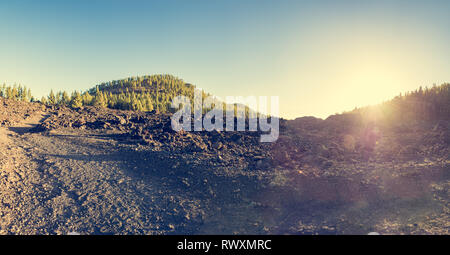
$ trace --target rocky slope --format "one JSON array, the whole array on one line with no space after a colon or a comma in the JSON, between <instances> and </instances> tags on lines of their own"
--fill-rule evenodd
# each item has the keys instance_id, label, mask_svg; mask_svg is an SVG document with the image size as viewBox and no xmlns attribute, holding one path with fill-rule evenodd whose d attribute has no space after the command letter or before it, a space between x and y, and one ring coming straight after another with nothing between
<instances>
[{"instance_id":1,"label":"rocky slope","mask_svg":"<svg viewBox=\"0 0 450 255\"><path fill-rule=\"evenodd\" d=\"M170 115L147 112L122 111L91 107L74 110L67 108L48 108L33 104L2 101L0 119L3 123L0 129L3 134L0 193L0 232L6 234L64 234L74 231L85 234L363 234L373 231L388 234L449 234L449 204L449 122L441 122L423 126L397 127L360 125L350 116L335 116L323 121L310 117L289 121L281 120L281 134L277 142L269 144L259 143L260 132L173 132L170 126Z\"/></svg>"}]
</instances>

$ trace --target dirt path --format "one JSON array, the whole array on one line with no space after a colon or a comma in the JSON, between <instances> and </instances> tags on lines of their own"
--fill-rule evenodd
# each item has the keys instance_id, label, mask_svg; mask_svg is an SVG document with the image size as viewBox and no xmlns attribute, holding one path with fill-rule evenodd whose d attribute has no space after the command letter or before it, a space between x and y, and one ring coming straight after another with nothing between
<instances>
[{"instance_id":1,"label":"dirt path","mask_svg":"<svg viewBox=\"0 0 450 255\"><path fill-rule=\"evenodd\" d=\"M0 183L0 233L4 234L9 233L14 233L18 232L15 223L24 215L31 212L31 206L35 206L38 202L33 192L33 182L36 182L40 176L34 170L37 166L30 157L29 153L32 148L30 144L24 143L21 136L37 125L47 117L46 112L39 112L30 116L24 120L9 127L0 127L0 136L1 158L0 164L1 168L0 172L1 176ZM24 204L28 205L26 211L22 210ZM8 231L8 226L11 226Z\"/></svg>"},{"instance_id":2,"label":"dirt path","mask_svg":"<svg viewBox=\"0 0 450 255\"><path fill-rule=\"evenodd\" d=\"M3 138L0 189L0 234L66 234L73 231L86 234L106 234L117 233L140 234L192 233L204 214L195 195L181 192L163 171L166 165L160 165L151 162L157 162L160 155L136 151L136 146L119 144L108 136L70 130L47 134L30 132L30 130L46 117L46 113L39 113L8 129L2 129Z\"/></svg>"},{"instance_id":3,"label":"dirt path","mask_svg":"<svg viewBox=\"0 0 450 255\"><path fill-rule=\"evenodd\" d=\"M29 117L23 121L8 128L8 131L12 132L18 135L22 135L28 132L33 128L37 126L38 124L43 122L44 120L50 116L47 112L37 112L37 113Z\"/></svg>"}]
</instances>

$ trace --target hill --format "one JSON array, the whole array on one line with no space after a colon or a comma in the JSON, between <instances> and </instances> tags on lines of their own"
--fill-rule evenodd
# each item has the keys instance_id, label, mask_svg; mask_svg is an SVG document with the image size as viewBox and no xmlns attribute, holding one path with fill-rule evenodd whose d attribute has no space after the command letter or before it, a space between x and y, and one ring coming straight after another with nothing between
<instances>
[{"instance_id":1,"label":"hill","mask_svg":"<svg viewBox=\"0 0 450 255\"><path fill-rule=\"evenodd\" d=\"M195 85L187 83L180 79L171 75L151 75L149 76L145 76L123 79L100 84L89 90L88 93L94 97L103 97L107 106L108 107L114 109L148 111L156 110L159 112L171 112L171 104L173 97L181 95L186 96L193 101Z\"/></svg>"},{"instance_id":2,"label":"hill","mask_svg":"<svg viewBox=\"0 0 450 255\"><path fill-rule=\"evenodd\" d=\"M84 106L89 106L106 107L112 109L143 111L155 111L163 113L173 112L171 105L172 99L176 96L182 95L188 97L193 101L195 86L171 75L150 75L148 76L132 77L124 79L107 82L97 85L85 92L72 91L71 95L65 91L61 91L54 93L52 90L49 95L41 99L42 103L52 106L68 106L74 108L78 108Z\"/></svg>"},{"instance_id":3,"label":"hill","mask_svg":"<svg viewBox=\"0 0 450 255\"><path fill-rule=\"evenodd\" d=\"M186 96L191 102L191 109L194 110L194 93L196 86L186 82L174 76L165 74L167 75L153 75L134 77L107 82L97 85L85 92L72 92L70 96L68 92L64 91L60 91L54 94L53 89L48 96L44 97L39 101L48 106L64 106L74 108L79 108L85 106L91 106L114 109L138 111L144 112L149 111L155 111L161 113L174 113L177 109L171 107L173 98L177 96ZM237 103L234 106L235 116L242 116L244 113L237 110L243 108L247 117L250 111L255 114L259 114L254 110L245 105ZM203 99L212 95L200 89ZM211 109L207 107L202 110L204 114ZM222 101L224 112L226 109L226 103Z\"/></svg>"}]
</instances>

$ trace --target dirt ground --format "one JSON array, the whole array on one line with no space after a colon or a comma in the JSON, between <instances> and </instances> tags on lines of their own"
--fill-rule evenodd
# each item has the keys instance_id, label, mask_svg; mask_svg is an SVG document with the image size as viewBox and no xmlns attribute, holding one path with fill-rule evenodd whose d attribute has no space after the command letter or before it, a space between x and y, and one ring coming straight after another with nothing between
<instances>
[{"instance_id":1,"label":"dirt ground","mask_svg":"<svg viewBox=\"0 0 450 255\"><path fill-rule=\"evenodd\" d=\"M144 143L131 139L129 129L110 128L108 122L97 122L98 116L93 116L94 122L85 121L78 126L79 118L69 114L67 120L74 121L54 128L42 129L43 124L50 126L64 118L64 112L37 107L32 111L0 128L0 234L66 234L73 232L84 234L365 234L374 231L384 234L450 234L450 197L449 162L446 158L388 163L383 161L333 162L332 167L299 164L290 156L275 154L274 159L289 157L289 163L266 163L264 154L266 149L251 145L253 137L217 134L212 137L192 135L167 134L159 129L144 134ZM118 125L127 125L133 121L117 120ZM312 162L305 153L300 162ZM80 112L80 118L88 119L86 111ZM151 126L165 127L156 122ZM137 132L143 128L130 127ZM120 116L119 112L110 116ZM144 122L137 118L136 123Z\"/></svg>"},{"instance_id":2,"label":"dirt ground","mask_svg":"<svg viewBox=\"0 0 450 255\"><path fill-rule=\"evenodd\" d=\"M195 153L191 154L157 151L139 144L120 140L115 132L108 133L68 128L47 132L33 132L33 128L48 117L48 113L39 112L7 128L0 128L2 136L2 146L0 206L0 230L2 234L66 234L72 232L87 234L168 234L175 233L192 234L199 233L201 226L211 218L211 213L224 205L231 206L227 200L217 199L217 196L229 196L229 191L243 184L235 181L232 185L221 186L215 190L218 184L214 182L222 178L213 174L214 164L205 166ZM210 160L212 155L202 155Z\"/></svg>"},{"instance_id":3,"label":"dirt ground","mask_svg":"<svg viewBox=\"0 0 450 255\"><path fill-rule=\"evenodd\" d=\"M62 234L73 232L96 234L126 233L133 234L163 234L177 231L192 233L192 224L187 223L201 219L203 211L199 208L198 201L171 188L171 184L164 180L164 176L151 175L155 165L150 159L159 155L146 156L146 152L137 151L133 146L119 145L107 136L93 134L88 132L84 134L67 132L50 133L46 135L26 131L46 115L38 114L24 122L2 130L2 143L7 149L2 151L1 215L0 228L3 234Z\"/></svg>"}]
</instances>

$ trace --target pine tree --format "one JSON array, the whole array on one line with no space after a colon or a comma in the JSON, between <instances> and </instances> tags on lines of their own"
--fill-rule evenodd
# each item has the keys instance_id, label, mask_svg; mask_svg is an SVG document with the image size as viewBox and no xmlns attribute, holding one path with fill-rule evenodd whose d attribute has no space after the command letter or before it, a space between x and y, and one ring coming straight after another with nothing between
<instances>
[{"instance_id":1,"label":"pine tree","mask_svg":"<svg viewBox=\"0 0 450 255\"><path fill-rule=\"evenodd\" d=\"M83 103L81 95L79 92L75 91L72 95L72 100L71 98L70 106L75 109L79 108L83 106Z\"/></svg>"},{"instance_id":2,"label":"pine tree","mask_svg":"<svg viewBox=\"0 0 450 255\"><path fill-rule=\"evenodd\" d=\"M104 92L99 91L98 94L97 92L94 98L94 102L93 105L98 107L102 107L103 108L108 106L106 105L108 105L103 93Z\"/></svg>"},{"instance_id":3,"label":"pine tree","mask_svg":"<svg viewBox=\"0 0 450 255\"><path fill-rule=\"evenodd\" d=\"M83 105L92 105L93 97L93 96L86 92L87 93L83 93L82 97L82 101Z\"/></svg>"},{"instance_id":4,"label":"pine tree","mask_svg":"<svg viewBox=\"0 0 450 255\"><path fill-rule=\"evenodd\" d=\"M52 106L56 105L57 104L57 100L55 95L54 93L52 89L48 97L48 104Z\"/></svg>"},{"instance_id":5,"label":"pine tree","mask_svg":"<svg viewBox=\"0 0 450 255\"><path fill-rule=\"evenodd\" d=\"M70 103L71 105L71 99L66 91L64 91L63 93L62 91L61 98L61 102L60 104L65 106L69 106Z\"/></svg>"},{"instance_id":6,"label":"pine tree","mask_svg":"<svg viewBox=\"0 0 450 255\"><path fill-rule=\"evenodd\" d=\"M34 102L34 99L31 92L31 89L28 89L26 93L27 93L27 100L32 101L30 102Z\"/></svg>"},{"instance_id":7,"label":"pine tree","mask_svg":"<svg viewBox=\"0 0 450 255\"><path fill-rule=\"evenodd\" d=\"M14 85L11 92L11 97L9 98L16 100L18 99L18 90L16 85Z\"/></svg>"}]
</instances>

